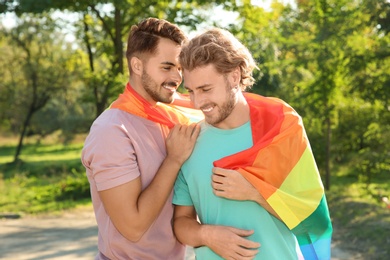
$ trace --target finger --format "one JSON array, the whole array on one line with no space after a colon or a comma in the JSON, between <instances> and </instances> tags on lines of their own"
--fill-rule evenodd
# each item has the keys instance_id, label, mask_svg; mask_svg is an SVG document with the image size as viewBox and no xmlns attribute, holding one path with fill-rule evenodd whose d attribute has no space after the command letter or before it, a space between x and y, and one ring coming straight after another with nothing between
<instances>
[{"instance_id":1,"label":"finger","mask_svg":"<svg viewBox=\"0 0 390 260\"><path fill-rule=\"evenodd\" d=\"M257 249L261 247L261 244L258 242L253 241L245 238L242 238L242 243L240 243L240 246L247 249Z\"/></svg>"},{"instance_id":2,"label":"finger","mask_svg":"<svg viewBox=\"0 0 390 260\"><path fill-rule=\"evenodd\" d=\"M213 190L214 195L221 198L229 199L233 200L235 198L225 190Z\"/></svg>"},{"instance_id":3,"label":"finger","mask_svg":"<svg viewBox=\"0 0 390 260\"><path fill-rule=\"evenodd\" d=\"M213 175L212 173L212 181L216 183L223 183L223 181L225 177L218 175L214 173Z\"/></svg>"},{"instance_id":4,"label":"finger","mask_svg":"<svg viewBox=\"0 0 390 260\"><path fill-rule=\"evenodd\" d=\"M214 189L213 190L214 195L218 197L222 197L226 198L226 195L224 190Z\"/></svg>"},{"instance_id":5,"label":"finger","mask_svg":"<svg viewBox=\"0 0 390 260\"><path fill-rule=\"evenodd\" d=\"M246 237L252 235L254 232L254 230L240 229L232 227L229 227L230 230L234 233L242 237Z\"/></svg>"},{"instance_id":6,"label":"finger","mask_svg":"<svg viewBox=\"0 0 390 260\"><path fill-rule=\"evenodd\" d=\"M213 173L220 176L227 177L230 175L231 170L226 169L218 167L213 167L212 170Z\"/></svg>"},{"instance_id":7,"label":"finger","mask_svg":"<svg viewBox=\"0 0 390 260\"><path fill-rule=\"evenodd\" d=\"M258 248L247 248L243 247L238 244L236 246L235 244L233 249L235 254L233 256L237 259L254 259L254 257L258 254L259 250Z\"/></svg>"},{"instance_id":8,"label":"finger","mask_svg":"<svg viewBox=\"0 0 390 260\"><path fill-rule=\"evenodd\" d=\"M212 188L217 191L221 191L225 189L223 189L223 184L216 182L212 182Z\"/></svg>"},{"instance_id":9,"label":"finger","mask_svg":"<svg viewBox=\"0 0 390 260\"><path fill-rule=\"evenodd\" d=\"M261 247L260 243L253 241L252 241L248 239L242 238L239 243L239 244L242 248L249 249L257 249Z\"/></svg>"},{"instance_id":10,"label":"finger","mask_svg":"<svg viewBox=\"0 0 390 260\"><path fill-rule=\"evenodd\" d=\"M250 249L239 247L236 253L240 256L239 259L252 259L258 254L259 250L257 249Z\"/></svg>"},{"instance_id":11,"label":"finger","mask_svg":"<svg viewBox=\"0 0 390 260\"><path fill-rule=\"evenodd\" d=\"M213 192L215 196L223 198L230 199L227 195L224 190L219 190L213 189Z\"/></svg>"},{"instance_id":12,"label":"finger","mask_svg":"<svg viewBox=\"0 0 390 260\"><path fill-rule=\"evenodd\" d=\"M188 125L184 125L182 126L182 130L186 137L189 137L190 139L195 138L195 141L200 131L200 127L197 124L193 123L195 124Z\"/></svg>"},{"instance_id":13,"label":"finger","mask_svg":"<svg viewBox=\"0 0 390 260\"><path fill-rule=\"evenodd\" d=\"M218 167L213 167L212 170L213 173L217 175L224 176L223 171L225 169Z\"/></svg>"},{"instance_id":14,"label":"finger","mask_svg":"<svg viewBox=\"0 0 390 260\"><path fill-rule=\"evenodd\" d=\"M191 138L197 139L195 138L197 138L199 134L201 129L199 124L192 124Z\"/></svg>"},{"instance_id":15,"label":"finger","mask_svg":"<svg viewBox=\"0 0 390 260\"><path fill-rule=\"evenodd\" d=\"M175 124L174 126L170 131L170 135L175 135L180 131L181 125L179 124Z\"/></svg>"}]
</instances>

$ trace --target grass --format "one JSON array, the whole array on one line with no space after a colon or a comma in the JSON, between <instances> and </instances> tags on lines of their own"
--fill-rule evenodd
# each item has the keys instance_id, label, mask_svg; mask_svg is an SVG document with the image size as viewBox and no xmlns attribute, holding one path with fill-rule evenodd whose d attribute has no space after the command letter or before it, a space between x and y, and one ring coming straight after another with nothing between
<instances>
[{"instance_id":1,"label":"grass","mask_svg":"<svg viewBox=\"0 0 390 260\"><path fill-rule=\"evenodd\" d=\"M48 140L38 143L27 140L20 157L21 160L16 163L12 163L15 150L16 139L14 145L9 143L0 148L0 192L0 213L29 214L35 214L51 212L54 213L77 206L81 204L89 204L90 200L89 185L86 177L84 168L81 163L80 158L80 154L82 147L82 142L71 143L66 145L62 144L56 140ZM6 140L10 143L10 137Z\"/></svg>"},{"instance_id":2,"label":"grass","mask_svg":"<svg viewBox=\"0 0 390 260\"><path fill-rule=\"evenodd\" d=\"M369 184L358 182L358 177L351 173L342 170L335 176L333 176L333 182L330 189L327 193L328 202L335 232L333 239L339 242L339 247L355 252L359 252L363 259L387 259L390 254L390 210L382 200L382 197L390 197L390 182L388 172L386 176L378 176Z\"/></svg>"},{"instance_id":3,"label":"grass","mask_svg":"<svg viewBox=\"0 0 390 260\"><path fill-rule=\"evenodd\" d=\"M90 203L89 185L85 175L85 171L80 161L80 154L84 137L79 138L73 142L65 145L56 139L42 141L38 143L33 139L28 140L22 152L21 161L16 164L11 164L17 141L7 138L5 143L0 136L0 143L4 144L0 149L0 213L10 212L24 214L58 213L63 210L85 205ZM358 175L350 170L354 168L347 165L341 165L333 173L330 190L326 192L332 220L334 227L334 234L333 239L338 242L339 247L350 251L359 252L363 259L387 259L390 254L390 210L380 199L385 196L390 197L390 180L388 174L380 176L375 176L370 185L359 182Z\"/></svg>"}]
</instances>

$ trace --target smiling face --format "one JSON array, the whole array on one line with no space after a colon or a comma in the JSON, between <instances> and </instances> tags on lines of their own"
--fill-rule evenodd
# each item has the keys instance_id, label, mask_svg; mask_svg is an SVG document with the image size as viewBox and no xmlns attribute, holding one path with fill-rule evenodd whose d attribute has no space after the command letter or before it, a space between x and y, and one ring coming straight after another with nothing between
<instances>
[{"instance_id":1,"label":"smiling face","mask_svg":"<svg viewBox=\"0 0 390 260\"><path fill-rule=\"evenodd\" d=\"M173 100L173 96L176 90L181 83L182 79L182 72L178 61L178 57L181 50L181 47L169 39L160 38L156 53L145 55L142 58L132 57L132 66L134 73L140 76L140 85L134 84L133 86L141 96L153 104L157 102L171 103Z\"/></svg>"},{"instance_id":2,"label":"smiling face","mask_svg":"<svg viewBox=\"0 0 390 260\"><path fill-rule=\"evenodd\" d=\"M183 74L184 78L184 84L189 93L191 100L196 108L201 109L205 116L206 122L218 128L227 129L235 127L237 124L241 124L240 120L237 121L239 110L235 109L238 103L239 97L238 93L240 93L238 87L233 87L238 85L237 78L238 80L237 71L232 72L226 75L221 74L216 71L213 65L208 65L206 66L196 68L192 71L184 70Z\"/></svg>"}]
</instances>

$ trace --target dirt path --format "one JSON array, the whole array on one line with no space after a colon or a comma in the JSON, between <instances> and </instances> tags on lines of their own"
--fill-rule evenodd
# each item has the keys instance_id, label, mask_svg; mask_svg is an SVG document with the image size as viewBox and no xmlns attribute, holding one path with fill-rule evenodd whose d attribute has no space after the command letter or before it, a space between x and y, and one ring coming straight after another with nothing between
<instances>
[{"instance_id":1,"label":"dirt path","mask_svg":"<svg viewBox=\"0 0 390 260\"><path fill-rule=\"evenodd\" d=\"M96 223L93 212L90 207L66 212L59 216L50 216L28 217L17 219L0 219L0 259L19 260L41 260L46 259L67 260L71 259L90 260L94 258L97 250L97 230ZM332 260L338 260L359 259L359 258L341 250L335 244L332 251ZM189 248L186 260L194 259L193 252Z\"/></svg>"},{"instance_id":2,"label":"dirt path","mask_svg":"<svg viewBox=\"0 0 390 260\"><path fill-rule=\"evenodd\" d=\"M92 259L96 251L97 234L96 222L92 210L80 210L67 212L60 216L49 216L29 217L17 219L4 219L0 220L0 259L37 259Z\"/></svg>"}]
</instances>

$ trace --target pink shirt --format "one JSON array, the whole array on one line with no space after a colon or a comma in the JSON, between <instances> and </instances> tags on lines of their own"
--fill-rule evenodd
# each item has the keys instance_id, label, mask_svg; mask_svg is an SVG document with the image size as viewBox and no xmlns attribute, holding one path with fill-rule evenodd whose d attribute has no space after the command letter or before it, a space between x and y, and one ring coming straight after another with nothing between
<instances>
[{"instance_id":1,"label":"pink shirt","mask_svg":"<svg viewBox=\"0 0 390 260\"><path fill-rule=\"evenodd\" d=\"M109 109L96 119L85 142L82 154L82 162L86 169L88 179L90 183L91 195L99 230L98 239L98 247L100 252L110 259L175 259L184 259L185 247L177 241L174 236L171 223L173 214L172 192L161 213L149 229L138 242L134 243L123 237L114 226L106 212L97 192L119 186L141 176L142 189L148 186L166 155L165 140L169 130L165 127L153 122L117 109Z\"/></svg>"}]
</instances>

